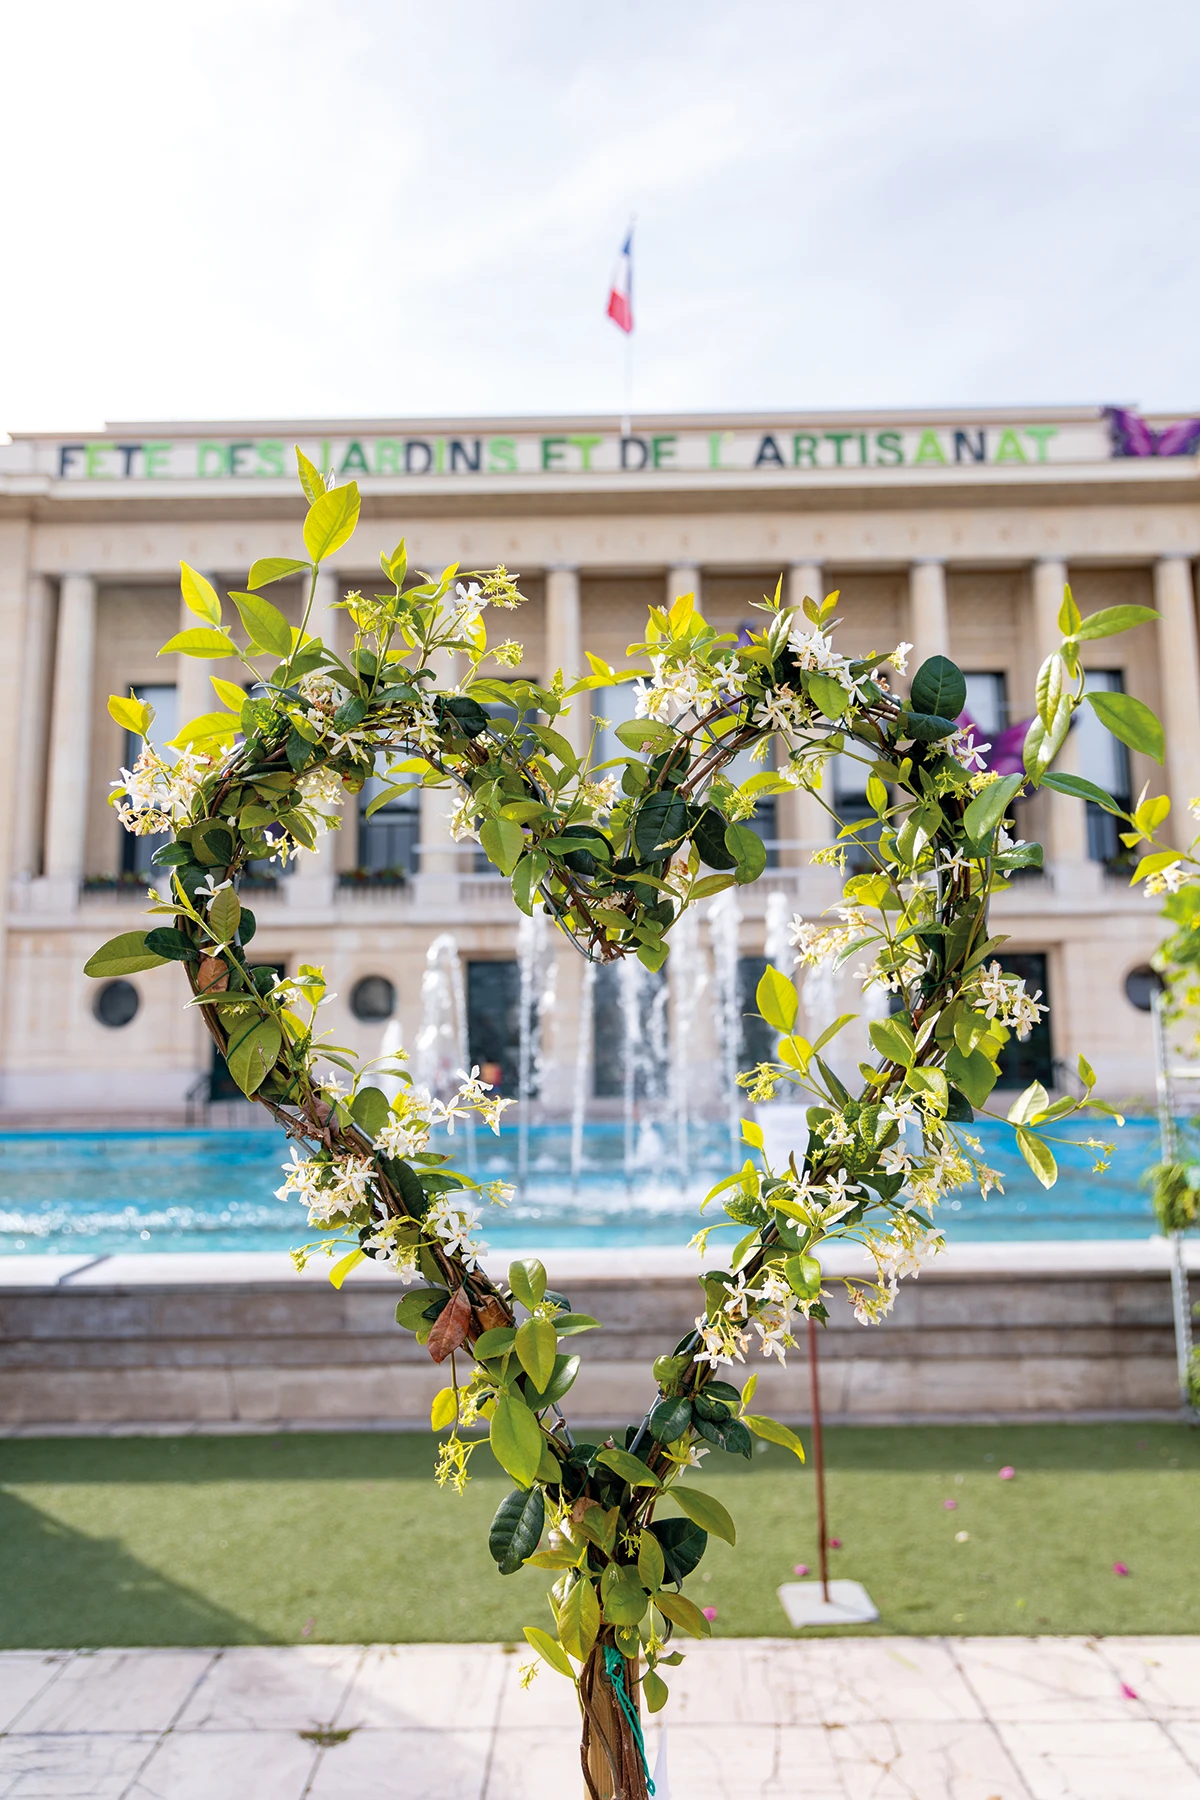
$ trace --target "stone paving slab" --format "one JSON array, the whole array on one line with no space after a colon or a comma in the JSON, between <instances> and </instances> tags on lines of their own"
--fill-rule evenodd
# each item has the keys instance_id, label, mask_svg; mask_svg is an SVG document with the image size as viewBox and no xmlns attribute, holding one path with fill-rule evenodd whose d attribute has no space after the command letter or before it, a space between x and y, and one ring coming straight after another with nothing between
<instances>
[{"instance_id":1,"label":"stone paving slab","mask_svg":"<svg viewBox=\"0 0 1200 1800\"><path fill-rule=\"evenodd\" d=\"M257 1647L0 1653L0 1800L536 1800L580 1796L576 1704L570 1686L546 1670L524 1691L518 1677L526 1653L498 1645ZM660 1800L1101 1800L1200 1800L1200 1637L1088 1639L724 1639L692 1648L672 1677L667 1715L669 1791ZM658 1755L662 1725L656 1719L646 1731L651 1761Z\"/></svg>"}]
</instances>

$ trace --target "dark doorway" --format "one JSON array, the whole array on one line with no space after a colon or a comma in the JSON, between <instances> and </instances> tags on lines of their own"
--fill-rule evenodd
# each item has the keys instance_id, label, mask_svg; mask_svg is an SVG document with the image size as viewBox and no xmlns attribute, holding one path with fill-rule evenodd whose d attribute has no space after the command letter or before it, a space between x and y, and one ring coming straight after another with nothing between
<instances>
[{"instance_id":1,"label":"dark doorway","mask_svg":"<svg viewBox=\"0 0 1200 1800\"><path fill-rule=\"evenodd\" d=\"M1000 1073L998 1087L1023 1089L1036 1080L1049 1089L1054 1083L1052 1044L1048 1015L1042 1015L1026 1041L1022 1042L1012 1032L999 1057ZM1040 991L1042 1004L1049 1004L1046 955L1040 953L1014 953L996 958L1005 973L1024 979L1026 992L1032 996Z\"/></svg>"},{"instance_id":2,"label":"dark doorway","mask_svg":"<svg viewBox=\"0 0 1200 1800\"><path fill-rule=\"evenodd\" d=\"M520 1039L520 971L517 961L469 961L467 968L468 1041L470 1062L479 1066L481 1079L490 1083L502 1096L517 1097L519 1086Z\"/></svg>"}]
</instances>

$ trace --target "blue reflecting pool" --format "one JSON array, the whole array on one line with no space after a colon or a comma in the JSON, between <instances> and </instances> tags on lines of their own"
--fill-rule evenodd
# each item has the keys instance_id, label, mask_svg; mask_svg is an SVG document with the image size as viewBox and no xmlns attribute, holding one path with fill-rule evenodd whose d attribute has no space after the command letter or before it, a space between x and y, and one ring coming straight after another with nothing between
<instances>
[{"instance_id":1,"label":"blue reflecting pool","mask_svg":"<svg viewBox=\"0 0 1200 1800\"><path fill-rule=\"evenodd\" d=\"M299 1204L275 1200L285 1140L275 1130L0 1134L0 1254L61 1254L209 1250L284 1250L310 1236ZM570 1126L532 1127L522 1148L519 1130L475 1134L471 1153L475 1177L516 1179L519 1158L527 1171L509 1208L485 1208L484 1233L493 1245L602 1246L685 1243L702 1220L698 1208L706 1189L734 1167L724 1127L694 1128L689 1137L687 1179L661 1172L671 1159L649 1133L631 1154L620 1124L586 1127L582 1169L572 1180ZM1081 1147L1059 1149L1060 1179L1054 1190L1043 1192L1026 1169L1007 1128L984 1120L976 1126L986 1158L1001 1171L1006 1191L981 1202L977 1193L963 1193L944 1204L939 1218L949 1240L1147 1237L1157 1229L1141 1174L1159 1155L1156 1122L1140 1117L1111 1132L1117 1146L1108 1171L1093 1175L1091 1153ZM464 1155L462 1135L443 1147Z\"/></svg>"}]
</instances>

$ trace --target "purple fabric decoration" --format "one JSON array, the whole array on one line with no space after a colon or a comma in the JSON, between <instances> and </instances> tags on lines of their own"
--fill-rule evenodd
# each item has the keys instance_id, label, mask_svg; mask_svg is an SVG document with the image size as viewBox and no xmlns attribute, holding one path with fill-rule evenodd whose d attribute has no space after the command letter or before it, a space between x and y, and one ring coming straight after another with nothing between
<instances>
[{"instance_id":1,"label":"purple fabric decoration","mask_svg":"<svg viewBox=\"0 0 1200 1800\"><path fill-rule=\"evenodd\" d=\"M984 765L989 771L1002 777L1023 772L1023 741L1033 720L1025 720L1015 724L998 734L988 749L981 752ZM981 745L986 741L982 729L965 710L955 721L960 728L971 732L975 741Z\"/></svg>"},{"instance_id":2,"label":"purple fabric decoration","mask_svg":"<svg viewBox=\"0 0 1200 1800\"><path fill-rule=\"evenodd\" d=\"M1109 423L1113 456L1118 457L1171 457L1195 454L1200 445L1200 419L1194 418L1157 430L1139 415L1126 409L1107 407L1104 412Z\"/></svg>"}]
</instances>

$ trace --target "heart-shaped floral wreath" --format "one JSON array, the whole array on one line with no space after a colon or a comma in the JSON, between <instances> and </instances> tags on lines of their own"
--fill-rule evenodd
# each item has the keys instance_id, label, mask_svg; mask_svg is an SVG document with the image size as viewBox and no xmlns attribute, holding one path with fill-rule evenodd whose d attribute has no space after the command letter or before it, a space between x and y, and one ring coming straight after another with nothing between
<instances>
[{"instance_id":1,"label":"heart-shaped floral wreath","mask_svg":"<svg viewBox=\"0 0 1200 1800\"><path fill-rule=\"evenodd\" d=\"M462 1489L482 1421L495 1457L518 1485L495 1514L488 1547L504 1575L528 1564L553 1571L552 1630L525 1629L538 1656L577 1684L583 1713L582 1762L588 1794L634 1800L647 1793L638 1706L662 1707L673 1633L707 1635L711 1623L682 1589L713 1533L733 1544L736 1527L721 1503L679 1478L709 1446L748 1457L754 1435L804 1454L792 1430L750 1410L753 1391L717 1377L754 1343L783 1362L797 1317L826 1318L821 1244L849 1238L870 1252L875 1278L840 1278L864 1323L888 1312L899 1280L941 1243L932 1211L948 1189L997 1183L968 1127L997 1082L997 1059L1011 1031L1023 1036L1046 1008L995 961L987 897L1042 851L1008 837L1004 816L1020 793L1044 783L1119 812L1114 800L1080 778L1048 772L1078 704L1103 699L1105 721L1128 745L1162 756L1158 722L1131 696L1085 694L1077 645L1155 616L1126 606L1081 619L1068 589L1060 616L1064 645L1043 667L1022 776L988 773L962 714L965 678L944 656L924 662L903 699L888 684L911 647L849 660L833 648L835 593L796 610L766 596L762 629L736 639L707 625L688 595L650 616L634 720L616 731L625 753L598 766L575 751L553 723L580 692L638 678L589 656L592 673L568 686L559 671L547 687L481 672L519 663L519 644L488 645L484 610L518 606L522 596L505 569L410 579L404 544L381 559L387 592L345 597L355 639L347 661L307 630L320 563L347 543L359 519L358 488L332 485L298 452L307 558L257 561L234 601L250 646L237 648L212 585L184 564L183 598L204 623L171 639L162 652L243 661L254 693L213 677L223 709L188 723L166 753L147 744L112 796L128 830L171 837L153 856L170 886L151 908L165 923L111 940L88 961L88 974L107 978L177 961L238 1086L268 1108L293 1141L281 1197L296 1194L325 1238L293 1254L336 1253L335 1284L364 1256L391 1264L407 1287L396 1317L452 1375L431 1409L442 1440L436 1479ZM401 1058L363 1064L316 1029L324 975L312 966L284 979L246 962L255 921L237 891L247 864L313 847L334 803L385 769L391 784L373 806L422 785L457 789L454 831L477 836L527 914L540 905L592 961L633 955L657 971L685 907L763 872L766 851L746 821L760 795L802 786L819 795L823 764L836 753L863 761L870 814L815 857L843 867L847 839L863 847L870 868L847 879L838 922L794 925L798 964L866 957L862 980L889 989L893 1011L868 1027L877 1058L853 1096L821 1054L849 1014L811 1043L795 1032L799 993L787 974L768 967L756 1003L778 1038L777 1059L738 1077L756 1101L789 1084L809 1096L807 1150L773 1170L753 1121L742 1132L759 1155L712 1189L741 1235L724 1272L705 1267L695 1330L654 1363L655 1400L620 1442L576 1442L561 1410L580 1363L561 1343L598 1325L550 1290L540 1261L514 1262L504 1283L484 1273L476 1203L505 1199L503 1184L479 1185L429 1146L434 1126L473 1111L498 1130L503 1102L472 1074L447 1102L414 1087ZM1089 1104L1095 1077L1080 1058L1084 1100L1050 1099L1035 1082L1008 1112L1027 1163L1046 1187L1057 1173L1043 1127ZM308 607L297 631L260 590L297 574L308 579ZM766 752L775 738L787 761L734 786L727 770L742 751ZM146 739L153 712L135 698L112 698L113 718ZM441 674L452 655L465 673L452 687ZM517 710L515 723L488 713L497 701Z\"/></svg>"}]
</instances>

